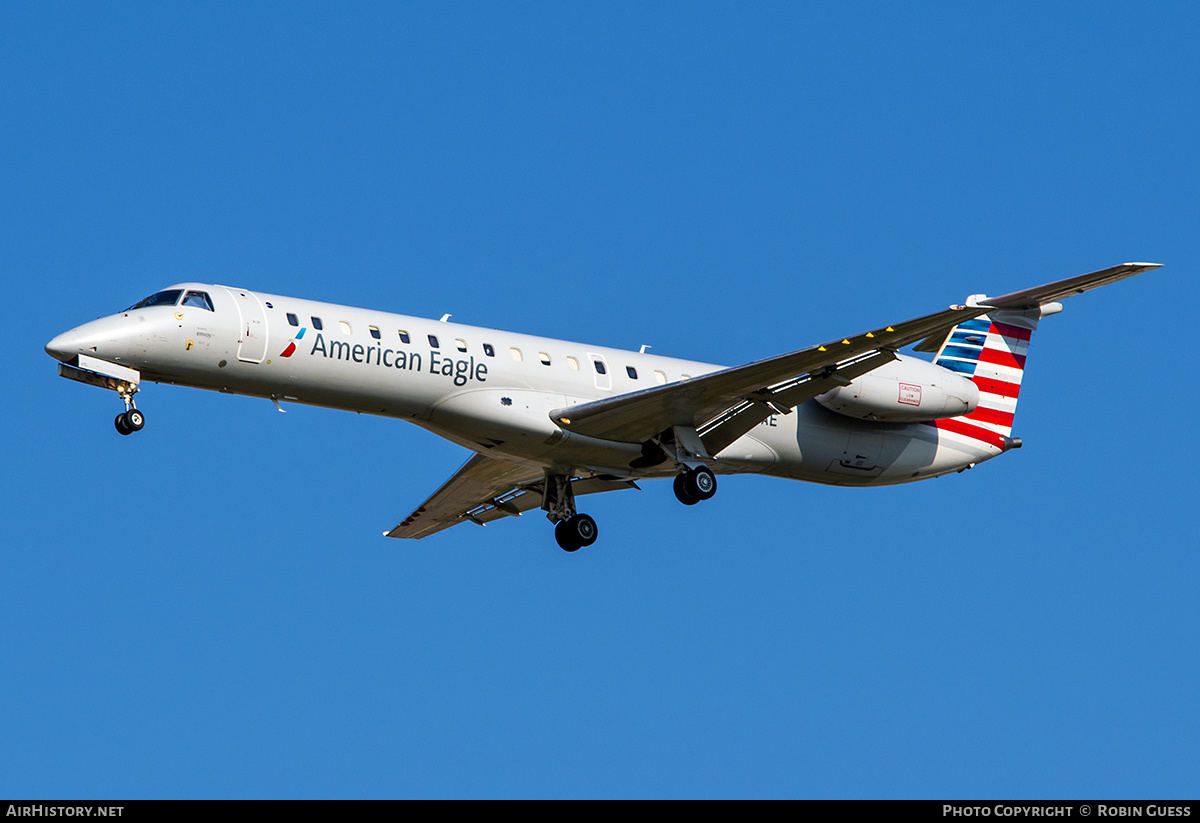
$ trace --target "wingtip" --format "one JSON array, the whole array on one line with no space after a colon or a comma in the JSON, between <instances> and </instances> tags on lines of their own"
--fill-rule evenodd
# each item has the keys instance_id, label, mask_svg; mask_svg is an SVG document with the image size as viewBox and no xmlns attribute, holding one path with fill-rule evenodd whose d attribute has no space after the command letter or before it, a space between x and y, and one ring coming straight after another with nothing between
<instances>
[{"instance_id":1,"label":"wingtip","mask_svg":"<svg viewBox=\"0 0 1200 823\"><path fill-rule=\"evenodd\" d=\"M1161 267L1163 264L1148 262L1128 262L1121 265L1132 267L1137 267L1149 270Z\"/></svg>"}]
</instances>

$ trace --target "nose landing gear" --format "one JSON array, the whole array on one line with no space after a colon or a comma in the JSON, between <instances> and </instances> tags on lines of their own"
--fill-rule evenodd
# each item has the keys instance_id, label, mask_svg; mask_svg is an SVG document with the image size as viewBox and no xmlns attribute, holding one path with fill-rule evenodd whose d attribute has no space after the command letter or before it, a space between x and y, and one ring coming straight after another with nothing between
<instances>
[{"instance_id":1,"label":"nose landing gear","mask_svg":"<svg viewBox=\"0 0 1200 823\"><path fill-rule=\"evenodd\" d=\"M138 390L135 385L130 388L117 389L126 407L126 411L117 415L114 421L115 428L121 435L126 436L142 429L145 422L144 414L136 408L133 399L133 394Z\"/></svg>"}]
</instances>

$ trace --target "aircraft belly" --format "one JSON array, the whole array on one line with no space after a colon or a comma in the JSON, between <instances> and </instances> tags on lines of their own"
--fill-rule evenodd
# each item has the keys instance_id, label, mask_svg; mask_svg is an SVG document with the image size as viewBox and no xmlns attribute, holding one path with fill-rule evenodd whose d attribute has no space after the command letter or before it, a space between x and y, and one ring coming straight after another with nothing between
<instances>
[{"instance_id":1,"label":"aircraft belly","mask_svg":"<svg viewBox=\"0 0 1200 823\"><path fill-rule=\"evenodd\" d=\"M640 445L608 442L565 432L550 420L549 411L567 406L568 399L563 394L516 388L490 388L461 391L436 403L430 416L430 425L481 453L503 455L519 459L535 459L540 462L590 468L594 466L604 471L627 470L629 462L641 455Z\"/></svg>"},{"instance_id":2,"label":"aircraft belly","mask_svg":"<svg viewBox=\"0 0 1200 823\"><path fill-rule=\"evenodd\" d=\"M778 462L779 456L773 448L761 439L752 434L746 434L716 455L716 459L720 465L720 470L743 472L760 472L767 471ZM718 466L713 466L714 471L719 471Z\"/></svg>"},{"instance_id":3,"label":"aircraft belly","mask_svg":"<svg viewBox=\"0 0 1200 823\"><path fill-rule=\"evenodd\" d=\"M789 428L770 433L772 447L779 453L779 462L768 472L773 475L831 485L852 486L888 485L909 482L959 470L999 454L998 450L976 447L948 438L940 438L938 430L929 425L914 423L887 423L855 420L827 410L811 401L798 407L794 414L782 419L789 421Z\"/></svg>"}]
</instances>

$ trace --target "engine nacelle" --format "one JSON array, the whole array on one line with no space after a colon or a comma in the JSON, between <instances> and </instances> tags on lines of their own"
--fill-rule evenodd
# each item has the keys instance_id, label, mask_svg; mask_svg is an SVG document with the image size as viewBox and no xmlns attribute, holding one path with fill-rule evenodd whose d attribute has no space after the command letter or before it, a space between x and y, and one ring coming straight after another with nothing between
<instances>
[{"instance_id":1,"label":"engine nacelle","mask_svg":"<svg viewBox=\"0 0 1200 823\"><path fill-rule=\"evenodd\" d=\"M969 378L921 359L898 354L898 359L853 380L849 385L836 388L814 398L825 408L850 417L887 422L920 422L968 414L975 409L979 401L979 389Z\"/></svg>"}]
</instances>

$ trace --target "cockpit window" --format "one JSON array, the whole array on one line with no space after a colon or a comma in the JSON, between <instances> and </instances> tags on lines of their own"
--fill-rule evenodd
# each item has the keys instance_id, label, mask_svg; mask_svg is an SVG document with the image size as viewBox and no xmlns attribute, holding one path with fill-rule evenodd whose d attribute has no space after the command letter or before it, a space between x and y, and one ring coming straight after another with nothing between
<instances>
[{"instance_id":1,"label":"cockpit window","mask_svg":"<svg viewBox=\"0 0 1200 823\"><path fill-rule=\"evenodd\" d=\"M181 305L186 306L191 306L204 309L210 311L214 311L209 295L207 293L198 291L188 291L185 296Z\"/></svg>"},{"instance_id":2,"label":"cockpit window","mask_svg":"<svg viewBox=\"0 0 1200 823\"><path fill-rule=\"evenodd\" d=\"M130 311L158 305L174 305L178 300L184 291L177 289L175 290L166 290L158 292L144 299L124 311Z\"/></svg>"}]
</instances>

